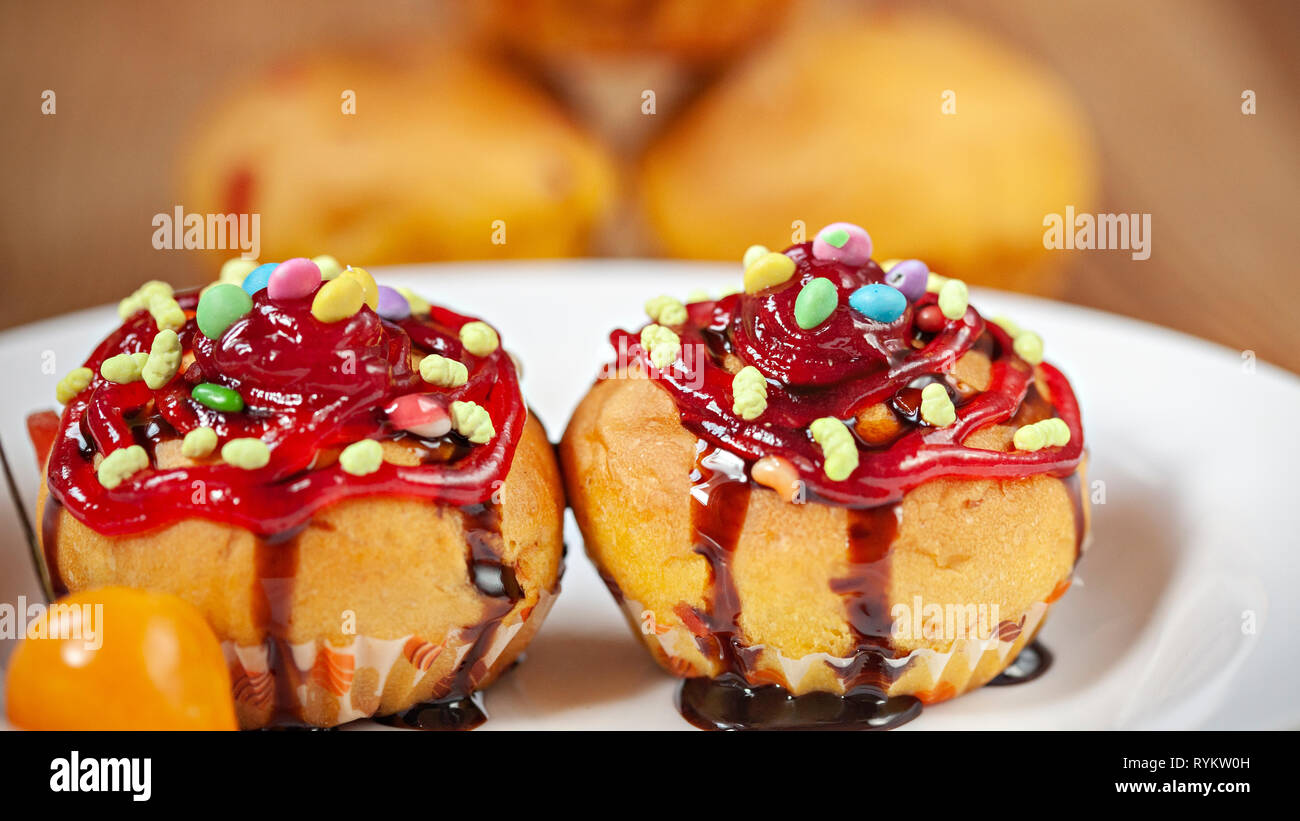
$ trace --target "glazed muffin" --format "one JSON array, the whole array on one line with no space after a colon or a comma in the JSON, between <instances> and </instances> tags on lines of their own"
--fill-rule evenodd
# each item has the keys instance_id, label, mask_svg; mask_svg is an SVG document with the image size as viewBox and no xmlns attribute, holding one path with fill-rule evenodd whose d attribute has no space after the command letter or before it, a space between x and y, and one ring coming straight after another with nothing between
<instances>
[{"instance_id":1,"label":"glazed muffin","mask_svg":"<svg viewBox=\"0 0 1300 821\"><path fill-rule=\"evenodd\" d=\"M856 214L879 237L881 257L923 257L938 269L960 271L971 283L1042 293L1057 291L1065 256L1043 248L1043 218L1073 204L1082 211L1096 198L1097 163L1089 126L1070 90L1042 67L954 19L928 12L893 9L837 14L833 21L811 16L752 53L748 60L704 94L648 149L641 167L639 185L646 218L661 249L672 256L728 260L753 241L782 247L846 213Z\"/></svg>"},{"instance_id":2,"label":"glazed muffin","mask_svg":"<svg viewBox=\"0 0 1300 821\"><path fill-rule=\"evenodd\" d=\"M1085 456L1077 402L1065 377L1042 359L1042 338L1005 320L990 323L968 304L965 283L934 274L919 260L872 261L870 237L860 227L838 222L781 254L755 246L747 253L743 292L688 304L663 296L646 303L652 321L637 333L613 332L618 358L576 409L559 448L568 493L590 555L636 631L662 666L688 681L679 698L687 717L705 726L890 726L913 716L921 704L941 701L990 682L1031 642L1050 605L1066 591L1084 542L1088 514L1079 490Z\"/></svg>"},{"instance_id":3,"label":"glazed muffin","mask_svg":"<svg viewBox=\"0 0 1300 821\"><path fill-rule=\"evenodd\" d=\"M397 49L381 53L329 53L287 61L205 111L181 155L186 208L193 213L259 214L264 230L262 258L306 256L328 246L341 259L362 259L379 264L461 259L581 256L615 198L615 170L606 150L579 129L547 95L502 64L432 42L419 50Z\"/></svg>"},{"instance_id":4,"label":"glazed muffin","mask_svg":"<svg viewBox=\"0 0 1300 821\"><path fill-rule=\"evenodd\" d=\"M555 598L562 565L562 491L552 449L522 400L515 366L492 326L374 282L367 272L322 258L263 265L234 260L201 295L151 281L121 303L122 322L59 387L62 415L37 417L31 427L48 431L47 479L39 500L45 572L54 594L113 585L177 594L199 608L223 643L241 727L293 724L332 726L366 716L399 715L398 723L434 724L476 712L465 700L508 668L536 632Z\"/></svg>"}]
</instances>

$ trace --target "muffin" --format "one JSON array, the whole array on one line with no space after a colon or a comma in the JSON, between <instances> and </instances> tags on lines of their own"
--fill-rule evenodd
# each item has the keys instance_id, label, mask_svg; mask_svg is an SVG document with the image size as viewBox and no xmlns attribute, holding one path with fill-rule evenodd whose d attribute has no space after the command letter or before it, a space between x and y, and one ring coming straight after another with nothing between
<instances>
[{"instance_id":1,"label":"muffin","mask_svg":"<svg viewBox=\"0 0 1300 821\"><path fill-rule=\"evenodd\" d=\"M753 241L779 247L809 238L805 234L845 213L856 214L881 240L881 257L922 257L941 270L961 271L971 283L1041 293L1058 291L1066 256L1043 248L1043 218L1073 205L1083 212L1095 201L1097 164L1090 128L1073 93L1043 67L956 20L935 13L900 9L839 13L831 21L812 15L749 55L749 59L705 93L652 144L641 163L639 186L644 214L661 250L678 257L728 259Z\"/></svg>"},{"instance_id":2,"label":"muffin","mask_svg":"<svg viewBox=\"0 0 1300 821\"><path fill-rule=\"evenodd\" d=\"M497 61L427 43L417 53L408 48L368 54L351 49L288 60L205 111L183 149L181 167L185 207L192 213L259 214L263 229L262 259L306 256L328 246L340 259L363 259L374 265L442 260L579 256L615 200L616 172L607 151L580 130L544 92Z\"/></svg>"},{"instance_id":3,"label":"muffin","mask_svg":"<svg viewBox=\"0 0 1300 821\"><path fill-rule=\"evenodd\" d=\"M417 725L470 724L482 717L468 698L508 668L535 634L555 597L562 568L562 491L553 453L541 426L522 401L515 364L490 325L375 282L367 272L321 257L267 265L232 260L220 281L199 292L174 292L166 283L149 282L121 303L122 324L58 385L62 416L33 420L32 431L52 430L38 507L46 574L53 594L116 585L178 595L198 607L223 644L241 728L292 725L326 727L373 715Z\"/></svg>"},{"instance_id":4,"label":"muffin","mask_svg":"<svg viewBox=\"0 0 1300 821\"><path fill-rule=\"evenodd\" d=\"M678 704L689 719L706 727L894 726L934 703L981 686L1000 674L1033 639L1048 609L1067 589L1084 543L1089 514L1080 490L1084 466L1083 436L1076 398L1062 373L1042 360L1042 337L1004 320L989 323L969 304L965 283L930 272L920 259L873 261L871 239L861 227L837 222L780 254L755 245L746 253L743 292L685 303L663 295L646 303L652 321L637 333L617 330L610 337L618 356L577 407L559 447L568 494L590 555L635 630L662 667L686 680Z\"/></svg>"}]
</instances>

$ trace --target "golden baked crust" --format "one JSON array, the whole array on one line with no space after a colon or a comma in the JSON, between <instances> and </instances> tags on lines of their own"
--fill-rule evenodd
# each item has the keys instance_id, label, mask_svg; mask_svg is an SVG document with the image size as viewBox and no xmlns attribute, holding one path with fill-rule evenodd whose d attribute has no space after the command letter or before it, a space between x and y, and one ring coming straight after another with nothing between
<instances>
[{"instance_id":1,"label":"golden baked crust","mask_svg":"<svg viewBox=\"0 0 1300 821\"><path fill-rule=\"evenodd\" d=\"M592 559L623 596L629 621L662 665L679 676L718 675L722 668L699 651L677 612L679 603L703 609L711 574L706 559L694 550L689 477L696 459L696 437L681 426L672 397L649 379L624 374L597 383L576 409L559 447L570 502ZM1049 603L1069 578L1076 558L1075 506L1063 481L1047 475L1015 480L935 480L908 492L900 506L900 525L892 547L888 593L890 607L923 603L996 603L1000 621L1026 624L1009 645L967 658L950 639L894 639L899 657L915 649L951 655L937 670L923 664L909 665L890 687L891 695L916 694L932 702L981 685L996 675L1032 637ZM732 565L741 604L740 626L745 645L766 647L758 665L764 676L797 694L813 690L843 691L843 685L827 664L783 666L773 650L791 662L821 653L838 658L853 654L854 640L843 598L831 589L831 580L848 576L846 509L817 503L789 504L768 488L754 487ZM978 431L981 447L1006 448L1012 427Z\"/></svg>"},{"instance_id":2,"label":"golden baked crust","mask_svg":"<svg viewBox=\"0 0 1300 821\"><path fill-rule=\"evenodd\" d=\"M112 584L173 593L198 606L222 641L231 666L241 727L263 727L276 713L276 689L261 668L272 623L284 624L278 637L294 648L295 662L286 666L301 703L287 707L293 718L324 727L363 715L395 713L441 693L460 658L457 649L456 633L481 623L489 604L470 581L463 519L457 508L406 498L370 497L344 501L320 510L296 540L295 559L284 556L285 544L265 544L244 528L202 519L189 519L154 532L122 537L103 536L61 510L55 553L59 574L71 591ZM561 572L563 495L553 451L539 422L529 416L499 495L503 562L513 567L524 594L503 618L496 634L503 644L474 686L483 687L508 667L537 630L548 609ZM42 484L37 517L43 516L47 493Z\"/></svg>"}]
</instances>

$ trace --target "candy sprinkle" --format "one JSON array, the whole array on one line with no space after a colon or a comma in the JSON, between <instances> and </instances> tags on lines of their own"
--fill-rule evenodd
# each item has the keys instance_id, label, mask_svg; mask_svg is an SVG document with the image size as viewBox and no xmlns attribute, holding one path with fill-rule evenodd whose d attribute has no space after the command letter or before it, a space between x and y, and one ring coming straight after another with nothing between
<instances>
[{"instance_id":1,"label":"candy sprinkle","mask_svg":"<svg viewBox=\"0 0 1300 821\"><path fill-rule=\"evenodd\" d=\"M258 266L248 273L240 285L249 297L268 287L270 276L278 266L276 263L267 263Z\"/></svg>"},{"instance_id":2,"label":"candy sprinkle","mask_svg":"<svg viewBox=\"0 0 1300 821\"><path fill-rule=\"evenodd\" d=\"M277 265L269 277L267 288L268 296L275 300L288 300L304 298L312 293L321 282L321 272L316 263L306 258L293 258Z\"/></svg>"},{"instance_id":3,"label":"candy sprinkle","mask_svg":"<svg viewBox=\"0 0 1300 821\"><path fill-rule=\"evenodd\" d=\"M823 277L817 277L806 283L800 291L795 301L794 312L796 322L801 329L809 330L818 326L827 320L839 303L839 295L838 290L832 281Z\"/></svg>"},{"instance_id":4,"label":"candy sprinkle","mask_svg":"<svg viewBox=\"0 0 1300 821\"><path fill-rule=\"evenodd\" d=\"M378 289L378 295L376 313L383 318L392 321L398 321L411 316L411 306L407 299L397 290L391 287L380 285Z\"/></svg>"},{"instance_id":5,"label":"candy sprinkle","mask_svg":"<svg viewBox=\"0 0 1300 821\"><path fill-rule=\"evenodd\" d=\"M849 429L840 419L833 417L824 417L816 420L810 425L809 430L813 438L822 449L824 458L823 469L827 477L834 481L841 481L848 478L858 466L859 456L855 440Z\"/></svg>"},{"instance_id":6,"label":"candy sprinkle","mask_svg":"<svg viewBox=\"0 0 1300 821\"><path fill-rule=\"evenodd\" d=\"M383 450L381 445L377 440L365 439L353 443L344 448L340 454L338 461L343 471L351 475L362 476L374 473L383 465Z\"/></svg>"},{"instance_id":7,"label":"candy sprinkle","mask_svg":"<svg viewBox=\"0 0 1300 821\"><path fill-rule=\"evenodd\" d=\"M909 302L914 302L922 297L926 292L929 274L928 268L924 262L915 259L901 260L886 270L885 283L899 290Z\"/></svg>"},{"instance_id":8,"label":"candy sprinkle","mask_svg":"<svg viewBox=\"0 0 1300 821\"><path fill-rule=\"evenodd\" d=\"M1043 341L1039 335L1032 331L1021 331L1014 337L1013 348L1014 352L1031 365L1041 364L1043 360Z\"/></svg>"},{"instance_id":9,"label":"candy sprinkle","mask_svg":"<svg viewBox=\"0 0 1300 821\"><path fill-rule=\"evenodd\" d=\"M182 440L182 455L191 459L197 459L207 457L215 450L218 443L218 437L216 431L210 427L202 426L189 431Z\"/></svg>"},{"instance_id":10,"label":"candy sprinkle","mask_svg":"<svg viewBox=\"0 0 1300 821\"><path fill-rule=\"evenodd\" d=\"M247 470L255 470L266 466L269 462L269 448L264 442L256 438L237 438L229 441L221 447L221 457L227 464Z\"/></svg>"},{"instance_id":11,"label":"candy sprinkle","mask_svg":"<svg viewBox=\"0 0 1300 821\"><path fill-rule=\"evenodd\" d=\"M413 314L424 317L428 317L431 308L430 303L408 288L398 286L394 289L399 292L407 301Z\"/></svg>"},{"instance_id":12,"label":"candy sprinkle","mask_svg":"<svg viewBox=\"0 0 1300 821\"><path fill-rule=\"evenodd\" d=\"M89 367L80 367L71 371L62 378L56 387L56 398L59 403L66 404L70 402L79 394L89 386L95 374Z\"/></svg>"},{"instance_id":13,"label":"candy sprinkle","mask_svg":"<svg viewBox=\"0 0 1300 821\"><path fill-rule=\"evenodd\" d=\"M681 351L680 337L672 330L657 324L650 324L643 329L640 335L640 346L645 350L654 366L659 369L665 369L677 359Z\"/></svg>"},{"instance_id":14,"label":"candy sprinkle","mask_svg":"<svg viewBox=\"0 0 1300 821\"><path fill-rule=\"evenodd\" d=\"M687 321L687 312L682 302L673 297L666 295L660 295L647 301L644 307L648 316L657 323L664 325L681 325Z\"/></svg>"},{"instance_id":15,"label":"candy sprinkle","mask_svg":"<svg viewBox=\"0 0 1300 821\"><path fill-rule=\"evenodd\" d=\"M193 399L203 405L214 410L225 412L241 412L244 408L244 400L237 392L223 386L211 383L201 383L194 386L190 393Z\"/></svg>"},{"instance_id":16,"label":"candy sprinkle","mask_svg":"<svg viewBox=\"0 0 1300 821\"><path fill-rule=\"evenodd\" d=\"M1050 418L1018 428L1013 436L1013 444L1018 450L1032 452L1037 451L1045 447L1054 447L1063 446L1069 443L1071 436L1069 428L1064 421L1058 418Z\"/></svg>"},{"instance_id":17,"label":"candy sprinkle","mask_svg":"<svg viewBox=\"0 0 1300 821\"><path fill-rule=\"evenodd\" d=\"M948 279L940 289L938 296L938 305L944 316L950 320L957 320L962 318L965 314L968 306L969 294L967 286L961 279Z\"/></svg>"},{"instance_id":18,"label":"candy sprinkle","mask_svg":"<svg viewBox=\"0 0 1300 821\"><path fill-rule=\"evenodd\" d=\"M462 326L459 332L459 338L465 350L476 356L488 356L499 348L499 337L493 328L486 323L479 321L471 321Z\"/></svg>"},{"instance_id":19,"label":"candy sprinkle","mask_svg":"<svg viewBox=\"0 0 1300 821\"><path fill-rule=\"evenodd\" d=\"M878 283L872 283L857 289L850 295L849 302L851 308L871 320L883 323L892 323L902 316L907 307L908 301L905 295L894 287Z\"/></svg>"},{"instance_id":20,"label":"candy sprinkle","mask_svg":"<svg viewBox=\"0 0 1300 821\"><path fill-rule=\"evenodd\" d=\"M791 258L782 253L769 252L759 257L744 269L744 291L752 295L766 288L786 282L793 276L796 266Z\"/></svg>"},{"instance_id":21,"label":"candy sprinkle","mask_svg":"<svg viewBox=\"0 0 1300 821\"><path fill-rule=\"evenodd\" d=\"M404 430L426 439L435 439L448 433L451 428L451 419L442 401L435 395L416 393L401 396L394 400L384 409L390 424L397 429Z\"/></svg>"},{"instance_id":22,"label":"candy sprinkle","mask_svg":"<svg viewBox=\"0 0 1300 821\"><path fill-rule=\"evenodd\" d=\"M956 419L955 408L945 387L941 383L931 382L922 391L920 409L921 418L926 422L936 427L946 427L954 423Z\"/></svg>"},{"instance_id":23,"label":"candy sprinkle","mask_svg":"<svg viewBox=\"0 0 1300 821\"><path fill-rule=\"evenodd\" d=\"M745 252L742 258L742 265L743 269L748 269L755 261L769 253L769 249L765 246L758 244L750 246Z\"/></svg>"},{"instance_id":24,"label":"candy sprinkle","mask_svg":"<svg viewBox=\"0 0 1300 821\"><path fill-rule=\"evenodd\" d=\"M150 354L144 353L124 354L111 356L102 363L100 373L108 381L120 384L128 384L142 379L142 372Z\"/></svg>"},{"instance_id":25,"label":"candy sprinkle","mask_svg":"<svg viewBox=\"0 0 1300 821\"><path fill-rule=\"evenodd\" d=\"M228 284L218 284L205 291L200 297L196 312L196 319L200 332L210 339L219 339L229 326L252 310L252 300L246 291L237 286Z\"/></svg>"},{"instance_id":26,"label":"candy sprinkle","mask_svg":"<svg viewBox=\"0 0 1300 821\"><path fill-rule=\"evenodd\" d=\"M466 383L468 376L467 367L461 362L436 354L426 356L420 361L419 368L420 375L425 382L441 387L457 387Z\"/></svg>"},{"instance_id":27,"label":"candy sprinkle","mask_svg":"<svg viewBox=\"0 0 1300 821\"><path fill-rule=\"evenodd\" d=\"M378 287L374 279L366 269L350 266L339 275L340 279L352 279L361 285L363 293L363 302L373 310L377 310L378 304Z\"/></svg>"},{"instance_id":28,"label":"candy sprinkle","mask_svg":"<svg viewBox=\"0 0 1300 821\"><path fill-rule=\"evenodd\" d=\"M317 292L312 303L311 312L315 318L322 322L333 323L347 319L358 313L365 304L365 292L362 284L357 278L341 276L324 283Z\"/></svg>"},{"instance_id":29,"label":"candy sprinkle","mask_svg":"<svg viewBox=\"0 0 1300 821\"><path fill-rule=\"evenodd\" d=\"M864 266L870 259L873 247L870 235L861 227L850 223L838 222L826 226L819 231L812 245L812 254L817 259L837 261L850 266Z\"/></svg>"},{"instance_id":30,"label":"candy sprinkle","mask_svg":"<svg viewBox=\"0 0 1300 821\"><path fill-rule=\"evenodd\" d=\"M246 259L242 257L237 257L228 260L222 265L217 282L240 286L250 272L260 266L256 260Z\"/></svg>"},{"instance_id":31,"label":"candy sprinkle","mask_svg":"<svg viewBox=\"0 0 1300 821\"><path fill-rule=\"evenodd\" d=\"M182 357L182 346L174 330L164 330L155 335L145 364L142 370L142 376L147 386L152 390L160 389L175 376L179 369Z\"/></svg>"},{"instance_id":32,"label":"candy sprinkle","mask_svg":"<svg viewBox=\"0 0 1300 821\"><path fill-rule=\"evenodd\" d=\"M132 445L113 451L104 458L97 469L97 477L102 486L109 490L114 489L133 474L149 466L149 458L147 453L141 445Z\"/></svg>"},{"instance_id":33,"label":"candy sprinkle","mask_svg":"<svg viewBox=\"0 0 1300 821\"><path fill-rule=\"evenodd\" d=\"M473 443L482 444L491 440L495 435L493 424L487 411L475 402L453 401L450 407L452 424L456 431Z\"/></svg>"},{"instance_id":34,"label":"candy sprinkle","mask_svg":"<svg viewBox=\"0 0 1300 821\"><path fill-rule=\"evenodd\" d=\"M732 388L733 400L733 413L748 421L758 418L767 408L767 382L759 370L750 364L739 370L733 378Z\"/></svg>"},{"instance_id":35,"label":"candy sprinkle","mask_svg":"<svg viewBox=\"0 0 1300 821\"><path fill-rule=\"evenodd\" d=\"M324 254L312 258L312 262L316 264L320 272L321 278L326 281L334 279L342 272L343 268L336 258L330 255Z\"/></svg>"}]
</instances>

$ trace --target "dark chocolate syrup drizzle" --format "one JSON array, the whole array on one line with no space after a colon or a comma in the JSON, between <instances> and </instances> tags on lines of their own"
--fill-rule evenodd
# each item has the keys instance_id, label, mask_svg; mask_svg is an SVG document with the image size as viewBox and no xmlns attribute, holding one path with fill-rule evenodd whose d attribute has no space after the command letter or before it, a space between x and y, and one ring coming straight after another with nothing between
<instances>
[{"instance_id":1,"label":"dark chocolate syrup drizzle","mask_svg":"<svg viewBox=\"0 0 1300 821\"><path fill-rule=\"evenodd\" d=\"M471 694L489 670L484 657L503 619L524 595L514 569L503 561L500 512L491 495L509 467L526 415L513 365L502 347L482 358L465 352L457 334L469 318L439 307L397 322L381 319L367 307L341 323L321 323L310 314L311 298L273 301L265 289L253 297L253 310L214 341L199 333L194 319L198 292L176 294L188 320L177 336L194 362L156 391L139 382L111 384L99 374L103 361L116 354L148 351L158 328L147 312L137 312L101 343L85 363L95 375L90 385L69 403L60 417L48 411L29 416L28 427L40 461L48 464L48 490L42 524L43 557L54 596L68 592L57 565L58 525L63 509L98 532L116 536L159 528L193 515L244 527L255 534L254 618L265 638L276 689L272 726L299 726L303 720L288 708L302 673L289 664L288 621L297 575L299 534L320 524L312 514L335 501L367 495L409 496L460 506L463 515L469 578L484 600L483 619L463 635L473 646L432 701L391 720L395 725L433 729L470 729L487 717ZM429 441L391 427L380 410L396 396L412 392L438 393L443 401L475 401L490 413L497 435L486 445L471 446L455 432ZM213 426L222 440L249 435L264 440L272 452L269 466L249 472L220 462L162 469L155 463L158 447L201 425ZM423 453L418 466L386 464L364 478L345 474L336 463L318 463L320 455L362 438L401 441ZM97 481L93 457L132 444L143 446L152 465L109 491ZM409 364L412 350L455 358L468 366L467 384L449 390L425 384ZM215 382L238 391L246 402L244 411L228 413L209 409L189 397L197 382ZM192 489L200 480L208 492L199 500Z\"/></svg>"},{"instance_id":2,"label":"dark chocolate syrup drizzle","mask_svg":"<svg viewBox=\"0 0 1300 821\"><path fill-rule=\"evenodd\" d=\"M1011 686L1030 682L1040 677L1048 671L1054 660L1053 655L1040 641L1036 640L1023 647L1015 659L998 675L985 686Z\"/></svg>"},{"instance_id":3,"label":"dark chocolate syrup drizzle","mask_svg":"<svg viewBox=\"0 0 1300 821\"><path fill-rule=\"evenodd\" d=\"M713 729L887 729L909 721L921 712L920 699L887 696L896 674L887 595L891 546L898 529L901 499L908 490L938 477L1003 478L1049 475L1064 479L1075 508L1076 556L1083 544L1085 525L1077 473L1084 445L1077 403L1067 379L1050 364L1033 367L1014 353L1011 337L972 308L931 334L915 326L915 312L938 301L927 293L892 323L876 323L849 309L847 296L860 286L885 280L874 260L858 268L812 257L808 242L785 251L797 264L791 280L753 295L739 294L689 305L687 322L675 327L683 347L682 364L656 369L634 334L616 329L610 343L628 358L619 364L642 368L675 399L684 426L699 437L692 485L695 550L709 562L710 582L703 610L680 605L676 613L695 634L699 649L724 670L718 677L685 679L677 695L678 709L696 726ZM740 633L741 602L729 567L745 520L750 491L749 466L769 454L781 457L795 467L810 499L848 508L848 576L832 581L832 589L843 597L855 644L849 664L836 670L845 694L813 693L797 696L764 679L756 664L762 650L745 646ZM828 480L821 468L821 449L806 432L812 420L831 415L852 425L858 412L883 401L904 429L892 442L874 445L859 439L859 466L845 481ZM1023 415L1060 417L1072 432L1068 445L1034 452L984 450L963 445L970 433L992 424L1021 424ZM768 407L756 421L744 421L731 412L731 378L739 364L755 365L768 381ZM841 291L837 309L815 329L799 329L793 319L794 300L813 277L827 277ZM958 410L958 422L946 428L933 428L920 418L921 387L936 381L946 386ZM971 349L989 356L991 384L982 392L958 383L949 374L954 363ZM1025 651L1026 660L1051 657L1036 644ZM1040 380L1051 402L1037 388Z\"/></svg>"}]
</instances>

